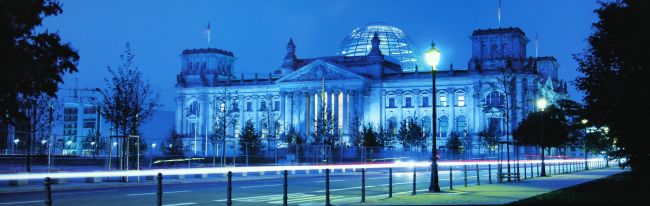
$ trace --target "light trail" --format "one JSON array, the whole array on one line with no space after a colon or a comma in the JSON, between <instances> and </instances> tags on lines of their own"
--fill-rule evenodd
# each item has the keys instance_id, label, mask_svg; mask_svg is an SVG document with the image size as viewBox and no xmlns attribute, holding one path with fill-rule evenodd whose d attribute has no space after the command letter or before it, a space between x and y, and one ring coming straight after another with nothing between
<instances>
[{"instance_id":1,"label":"light trail","mask_svg":"<svg viewBox=\"0 0 650 206\"><path fill-rule=\"evenodd\" d=\"M173 175L210 174L225 174L229 172L236 173L275 172L287 170L289 171L298 170L323 170L327 169L334 170L349 169L354 168L359 169L363 168L368 169L403 168L422 167L430 167L431 162L403 162L385 163L363 164L347 164L325 165L276 166L260 166L238 167L223 167L168 169L135 170L121 171L104 171L82 172L62 172L40 173L26 173L0 174L0 181L19 180L41 180L47 177L55 179L101 177L150 176L156 176L159 172L166 176ZM491 160L477 160L473 161L439 161L438 166L443 167L468 165L469 166L482 165L497 165L499 161ZM550 160L545 160L545 164L568 163L574 163L579 162L584 163L585 159L554 159ZM541 160L520 160L519 164L541 163ZM603 162L602 158L590 158L588 162ZM515 165L515 161L510 164Z\"/></svg>"}]
</instances>

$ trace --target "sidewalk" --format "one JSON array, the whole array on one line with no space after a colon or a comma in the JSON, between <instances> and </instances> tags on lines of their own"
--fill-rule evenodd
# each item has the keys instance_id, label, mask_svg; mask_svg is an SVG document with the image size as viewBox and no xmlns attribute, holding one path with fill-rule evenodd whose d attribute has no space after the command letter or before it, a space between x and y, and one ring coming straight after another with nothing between
<instances>
[{"instance_id":1,"label":"sidewalk","mask_svg":"<svg viewBox=\"0 0 650 206\"><path fill-rule=\"evenodd\" d=\"M599 169L572 173L555 175L541 178L527 179L517 182L494 184L471 185L467 187L458 186L454 186L454 190L450 192L446 185L441 185L442 193L426 193L426 191L417 191L420 193L414 196L406 194L398 194L393 196L393 198L370 199L365 203L355 204L358 205L469 205L507 204L519 200L576 185L619 173L628 170L621 170L615 167Z\"/></svg>"}]
</instances>

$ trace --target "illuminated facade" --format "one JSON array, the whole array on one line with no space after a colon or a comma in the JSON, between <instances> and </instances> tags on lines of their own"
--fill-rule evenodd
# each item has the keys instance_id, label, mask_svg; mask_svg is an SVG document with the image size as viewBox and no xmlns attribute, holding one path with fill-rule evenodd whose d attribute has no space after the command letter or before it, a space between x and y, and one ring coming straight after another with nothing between
<instances>
[{"instance_id":1,"label":"illuminated facade","mask_svg":"<svg viewBox=\"0 0 650 206\"><path fill-rule=\"evenodd\" d=\"M448 68L437 72L437 91L432 91L430 70L405 70L404 60L386 55L380 33L372 34L369 48L367 52L356 53L356 43L350 43L359 29L344 40L336 56L309 58L297 58L295 51L295 44L291 39L287 46L287 52L281 67L266 75L244 76L235 74L233 68L235 56L227 51L212 49L184 50L182 57L182 71L177 77L177 88L176 131L188 135L186 147L190 150L197 144L200 154L206 147L211 154L213 150L205 145L209 135L213 132L216 119L211 101L225 88L236 93L231 102L237 113L236 121L228 130L229 137L236 139L245 121L252 120L258 128L264 128L268 118L275 119L281 126L280 131L286 131L292 126L304 136L312 133L323 87L326 107L334 111L337 132L346 140L358 129L359 125L368 123L385 126L391 121L399 125L402 120L414 118L423 124L426 131L430 131L432 107L437 110L438 145L443 145L451 132L458 132L464 137L475 138L478 133L492 125L504 132L506 125L504 115L509 111L512 130L527 113L535 110L534 101L542 96L552 102L566 97L566 83L557 77L559 65L553 57L527 57L525 48L528 40L520 28L501 28L474 31L471 37L472 45L472 56L466 69ZM413 64L417 65L417 55L408 42L404 47L414 59ZM505 86L498 82L510 73L512 81ZM432 102L431 96L436 94L436 102ZM367 34L362 32L361 38L365 39ZM368 24L370 29L377 24ZM406 36L399 30L400 35Z\"/></svg>"}]
</instances>

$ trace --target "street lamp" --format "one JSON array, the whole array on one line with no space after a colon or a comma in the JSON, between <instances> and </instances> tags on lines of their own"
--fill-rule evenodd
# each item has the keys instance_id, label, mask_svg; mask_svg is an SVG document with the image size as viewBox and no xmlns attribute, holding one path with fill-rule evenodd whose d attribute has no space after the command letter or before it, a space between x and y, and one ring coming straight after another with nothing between
<instances>
[{"instance_id":1,"label":"street lamp","mask_svg":"<svg viewBox=\"0 0 650 206\"><path fill-rule=\"evenodd\" d=\"M546 176L545 166L544 157L543 129L543 113L540 113L540 131L541 159L541 172L540 176ZM546 99L542 98L537 100L536 104L538 108L542 112L544 111L547 105L547 103Z\"/></svg>"},{"instance_id":2,"label":"street lamp","mask_svg":"<svg viewBox=\"0 0 650 206\"><path fill-rule=\"evenodd\" d=\"M435 43L431 42L431 48L425 52L425 59L428 65L431 66L432 84L432 117L431 115L432 123L432 153L431 160L432 158L431 169L431 177L430 181L429 192L440 192L438 173L437 157L436 132L436 125L437 117L436 112L437 108L436 99L436 86L435 82L436 76L436 68L440 61L441 54L439 50L435 47Z\"/></svg>"},{"instance_id":3,"label":"street lamp","mask_svg":"<svg viewBox=\"0 0 650 206\"><path fill-rule=\"evenodd\" d=\"M585 158L585 170L588 170L588 155L586 146L587 136L587 129L586 124L587 126L588 120L586 119L582 119L581 122L584 125L585 129L585 135L583 139L583 147Z\"/></svg>"},{"instance_id":4,"label":"street lamp","mask_svg":"<svg viewBox=\"0 0 650 206\"><path fill-rule=\"evenodd\" d=\"M20 141L19 139L14 139L14 154L16 154L17 146Z\"/></svg>"}]
</instances>

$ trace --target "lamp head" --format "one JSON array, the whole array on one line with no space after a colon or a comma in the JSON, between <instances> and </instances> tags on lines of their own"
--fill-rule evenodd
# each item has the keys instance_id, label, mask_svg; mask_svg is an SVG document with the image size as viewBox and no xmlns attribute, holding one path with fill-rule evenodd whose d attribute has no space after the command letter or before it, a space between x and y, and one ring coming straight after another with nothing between
<instances>
[{"instance_id":1,"label":"lamp head","mask_svg":"<svg viewBox=\"0 0 650 206\"><path fill-rule=\"evenodd\" d=\"M537 99L536 105L537 103L537 107L543 111L544 111L545 107L546 109L547 104L547 100L543 98L542 98L538 100Z\"/></svg>"},{"instance_id":2,"label":"lamp head","mask_svg":"<svg viewBox=\"0 0 650 206\"><path fill-rule=\"evenodd\" d=\"M436 68L440 61L441 55L440 51L435 47L435 43L432 42L431 44L431 48L426 51L425 54L425 59L428 65L432 67L432 70L436 70Z\"/></svg>"}]
</instances>

